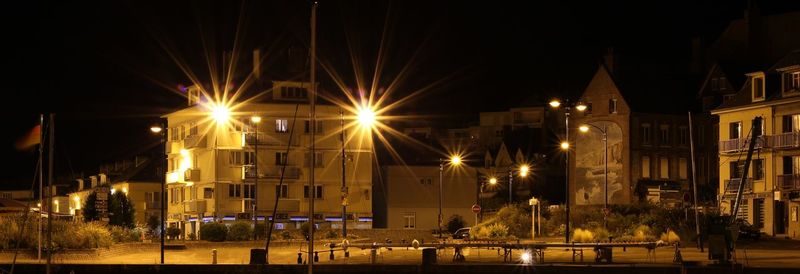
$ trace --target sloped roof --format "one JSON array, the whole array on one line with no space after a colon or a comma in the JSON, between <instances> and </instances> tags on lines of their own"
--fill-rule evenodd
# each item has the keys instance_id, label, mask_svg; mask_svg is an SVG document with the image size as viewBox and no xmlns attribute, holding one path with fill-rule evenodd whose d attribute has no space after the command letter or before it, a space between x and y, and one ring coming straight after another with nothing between
<instances>
[{"instance_id":1,"label":"sloped roof","mask_svg":"<svg viewBox=\"0 0 800 274\"><path fill-rule=\"evenodd\" d=\"M783 99L780 89L780 75L778 69L794 65L800 65L800 50L794 50L765 71L765 102L774 100ZM750 86L750 79L747 79L736 94L734 98L722 103L717 109L717 110L742 106L753 104Z\"/></svg>"}]
</instances>

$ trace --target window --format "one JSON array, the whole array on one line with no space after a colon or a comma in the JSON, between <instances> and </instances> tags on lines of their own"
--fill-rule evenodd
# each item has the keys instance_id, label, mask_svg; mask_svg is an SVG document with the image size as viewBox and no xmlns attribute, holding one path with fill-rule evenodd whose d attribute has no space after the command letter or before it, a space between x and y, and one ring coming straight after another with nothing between
<instances>
[{"instance_id":1,"label":"window","mask_svg":"<svg viewBox=\"0 0 800 274\"><path fill-rule=\"evenodd\" d=\"M650 157L648 156L642 156L641 165L642 170L641 173L642 174L641 177L644 178L650 178Z\"/></svg>"},{"instance_id":2,"label":"window","mask_svg":"<svg viewBox=\"0 0 800 274\"><path fill-rule=\"evenodd\" d=\"M719 80L719 90L726 90L727 88L727 81L726 77L720 77Z\"/></svg>"},{"instance_id":3,"label":"window","mask_svg":"<svg viewBox=\"0 0 800 274\"><path fill-rule=\"evenodd\" d=\"M197 198L197 189L194 185L190 187L190 195L189 200L193 200Z\"/></svg>"},{"instance_id":4,"label":"window","mask_svg":"<svg viewBox=\"0 0 800 274\"><path fill-rule=\"evenodd\" d=\"M186 131L185 126L183 126L183 125L179 127L180 140L181 140L185 139L186 135Z\"/></svg>"},{"instance_id":5,"label":"window","mask_svg":"<svg viewBox=\"0 0 800 274\"><path fill-rule=\"evenodd\" d=\"M432 185L432 178L428 177L424 178L420 178L419 180L421 185Z\"/></svg>"},{"instance_id":6,"label":"window","mask_svg":"<svg viewBox=\"0 0 800 274\"><path fill-rule=\"evenodd\" d=\"M244 187L244 198L248 198L252 199L255 198L256 193L255 192L255 185L253 184L245 184Z\"/></svg>"},{"instance_id":7,"label":"window","mask_svg":"<svg viewBox=\"0 0 800 274\"><path fill-rule=\"evenodd\" d=\"M764 98L764 80L763 76L754 76L752 80L752 84L753 100L763 100Z\"/></svg>"},{"instance_id":8,"label":"window","mask_svg":"<svg viewBox=\"0 0 800 274\"><path fill-rule=\"evenodd\" d=\"M0 194L0 198L7 199L12 199L12 193L10 192L3 192L1 193Z\"/></svg>"},{"instance_id":9,"label":"window","mask_svg":"<svg viewBox=\"0 0 800 274\"><path fill-rule=\"evenodd\" d=\"M787 133L796 131L800 130L800 114L795 114L793 115L784 115L782 119L783 127L782 125L783 133Z\"/></svg>"},{"instance_id":10,"label":"window","mask_svg":"<svg viewBox=\"0 0 800 274\"><path fill-rule=\"evenodd\" d=\"M660 160L660 174L659 178L664 179L669 179L669 159L665 157L661 157Z\"/></svg>"},{"instance_id":11,"label":"window","mask_svg":"<svg viewBox=\"0 0 800 274\"><path fill-rule=\"evenodd\" d=\"M689 141L688 140L688 132L687 127L683 126L679 127L679 145L684 146L688 145Z\"/></svg>"},{"instance_id":12,"label":"window","mask_svg":"<svg viewBox=\"0 0 800 274\"><path fill-rule=\"evenodd\" d=\"M275 164L278 165L286 165L287 163L288 156L287 153L283 152L276 152L275 155Z\"/></svg>"},{"instance_id":13,"label":"window","mask_svg":"<svg viewBox=\"0 0 800 274\"><path fill-rule=\"evenodd\" d=\"M402 214L403 222L403 228L406 229L414 229L416 228L415 223L415 213L413 212L406 212Z\"/></svg>"},{"instance_id":14,"label":"window","mask_svg":"<svg viewBox=\"0 0 800 274\"><path fill-rule=\"evenodd\" d=\"M280 88L281 96L282 98L297 99L303 99L308 97L308 92L306 88L300 87L282 87Z\"/></svg>"},{"instance_id":15,"label":"window","mask_svg":"<svg viewBox=\"0 0 800 274\"><path fill-rule=\"evenodd\" d=\"M276 185L276 197L279 198L288 198L288 185Z\"/></svg>"},{"instance_id":16,"label":"window","mask_svg":"<svg viewBox=\"0 0 800 274\"><path fill-rule=\"evenodd\" d=\"M323 186L315 186L315 198L318 199L322 199L323 195ZM309 198L309 188L308 186L304 186L304 198Z\"/></svg>"},{"instance_id":17,"label":"window","mask_svg":"<svg viewBox=\"0 0 800 274\"><path fill-rule=\"evenodd\" d=\"M242 185L238 184L229 184L229 197L241 197L241 189Z\"/></svg>"},{"instance_id":18,"label":"window","mask_svg":"<svg viewBox=\"0 0 800 274\"><path fill-rule=\"evenodd\" d=\"M741 178L742 174L742 170L741 163L740 161L733 161L729 163L730 169L730 178L732 179Z\"/></svg>"},{"instance_id":19,"label":"window","mask_svg":"<svg viewBox=\"0 0 800 274\"><path fill-rule=\"evenodd\" d=\"M729 124L729 139L739 139L741 135L741 122L733 122Z\"/></svg>"},{"instance_id":20,"label":"window","mask_svg":"<svg viewBox=\"0 0 800 274\"><path fill-rule=\"evenodd\" d=\"M685 158L679 158L679 179L687 179L688 177L688 166L687 159Z\"/></svg>"},{"instance_id":21,"label":"window","mask_svg":"<svg viewBox=\"0 0 800 274\"><path fill-rule=\"evenodd\" d=\"M323 132L323 128L322 125L323 125L322 121L316 121L316 134L320 134ZM304 120L304 133L306 134L310 134L311 130L310 125L310 121L306 120L305 122Z\"/></svg>"},{"instance_id":22,"label":"window","mask_svg":"<svg viewBox=\"0 0 800 274\"><path fill-rule=\"evenodd\" d=\"M727 95L723 95L723 102L728 101L734 98L735 96L735 94L725 94Z\"/></svg>"},{"instance_id":23,"label":"window","mask_svg":"<svg viewBox=\"0 0 800 274\"><path fill-rule=\"evenodd\" d=\"M784 92L798 91L799 88L800 90L800 71L794 71L796 72L792 72L784 73L783 82Z\"/></svg>"},{"instance_id":24,"label":"window","mask_svg":"<svg viewBox=\"0 0 800 274\"><path fill-rule=\"evenodd\" d=\"M198 134L198 130L196 122L191 122L190 125L189 132L189 136L194 136Z\"/></svg>"},{"instance_id":25,"label":"window","mask_svg":"<svg viewBox=\"0 0 800 274\"><path fill-rule=\"evenodd\" d=\"M610 99L609 102L609 114L616 113L617 113L617 99Z\"/></svg>"},{"instance_id":26,"label":"window","mask_svg":"<svg viewBox=\"0 0 800 274\"><path fill-rule=\"evenodd\" d=\"M275 122L276 123L275 130L276 133L284 133L288 132L288 120L286 119L276 119Z\"/></svg>"},{"instance_id":27,"label":"window","mask_svg":"<svg viewBox=\"0 0 800 274\"><path fill-rule=\"evenodd\" d=\"M711 89L712 91L716 91L719 90L718 79L719 78L715 78L711 79Z\"/></svg>"},{"instance_id":28,"label":"window","mask_svg":"<svg viewBox=\"0 0 800 274\"><path fill-rule=\"evenodd\" d=\"M187 92L188 104L191 105L195 105L199 103L200 101L200 89L198 88L189 88Z\"/></svg>"},{"instance_id":29,"label":"window","mask_svg":"<svg viewBox=\"0 0 800 274\"><path fill-rule=\"evenodd\" d=\"M243 156L242 151L237 151L231 150L233 151L229 151L229 164L232 165L242 165L243 163Z\"/></svg>"},{"instance_id":30,"label":"window","mask_svg":"<svg viewBox=\"0 0 800 274\"><path fill-rule=\"evenodd\" d=\"M650 144L651 136L651 129L650 124L643 124L641 125L642 129L642 141L641 139L642 144Z\"/></svg>"},{"instance_id":31,"label":"window","mask_svg":"<svg viewBox=\"0 0 800 274\"><path fill-rule=\"evenodd\" d=\"M664 145L669 145L669 125L660 125L660 133L659 138L660 136L659 144Z\"/></svg>"},{"instance_id":32,"label":"window","mask_svg":"<svg viewBox=\"0 0 800 274\"><path fill-rule=\"evenodd\" d=\"M213 197L214 189L212 188L206 187L208 188L204 188L204 193L203 198L206 199L212 199Z\"/></svg>"},{"instance_id":33,"label":"window","mask_svg":"<svg viewBox=\"0 0 800 274\"><path fill-rule=\"evenodd\" d=\"M753 169L753 179L756 180L760 180L764 179L764 170L763 159L756 159L752 161Z\"/></svg>"},{"instance_id":34,"label":"window","mask_svg":"<svg viewBox=\"0 0 800 274\"><path fill-rule=\"evenodd\" d=\"M315 152L314 163L314 167L323 167L323 153L321 152ZM307 152L305 155L306 156L305 161L305 166L309 168L312 159L311 154Z\"/></svg>"}]
</instances>

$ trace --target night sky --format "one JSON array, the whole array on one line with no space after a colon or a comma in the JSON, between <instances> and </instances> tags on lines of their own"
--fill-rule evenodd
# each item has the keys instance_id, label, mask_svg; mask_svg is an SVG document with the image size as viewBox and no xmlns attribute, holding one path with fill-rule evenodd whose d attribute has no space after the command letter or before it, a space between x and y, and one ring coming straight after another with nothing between
<instances>
[{"instance_id":1,"label":"night sky","mask_svg":"<svg viewBox=\"0 0 800 274\"><path fill-rule=\"evenodd\" d=\"M437 119L454 121L477 120L477 112L540 104L550 96L575 97L583 90L607 47L614 47L616 52L668 66L689 60L690 38L697 36L712 41L730 21L742 17L745 1L664 1L655 6L648 1L535 1L537 5L500 1L331 1L320 0L318 55L354 86L353 65L348 62L355 55L366 79L370 79L386 21L384 69L379 85L388 85L406 64L410 68L395 96L399 98L431 83L439 83L397 112L432 115ZM34 170L34 151L17 151L12 144L38 122L38 113L57 112L55 165L59 176L96 173L98 164L134 155L158 144L148 129L156 117L181 108L186 100L173 90L180 84L190 83L167 53L174 52L202 78L206 79L201 36L213 44L212 55L232 47L238 21L242 30L238 38L244 47L279 48L294 40L308 42L310 1L167 1L108 1L96 3L53 3L33 2L1 10L5 52L2 59L2 116L6 123L0 142L0 157L4 163L0 182L29 186ZM800 9L797 3L759 3L763 14ZM330 78L320 69L322 85L332 86Z\"/></svg>"}]
</instances>

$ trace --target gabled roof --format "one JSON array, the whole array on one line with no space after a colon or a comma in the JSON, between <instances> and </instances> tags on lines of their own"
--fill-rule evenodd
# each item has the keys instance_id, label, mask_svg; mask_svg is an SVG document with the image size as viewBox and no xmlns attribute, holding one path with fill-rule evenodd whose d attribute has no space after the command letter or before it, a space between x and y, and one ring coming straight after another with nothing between
<instances>
[{"instance_id":1,"label":"gabled roof","mask_svg":"<svg viewBox=\"0 0 800 274\"><path fill-rule=\"evenodd\" d=\"M696 86L700 79L678 70L661 67L662 63L658 60L644 60L639 63L623 63L617 70L617 74L611 74L609 69L604 63L598 68L609 72L617 88L632 112L670 114L683 113L693 106L693 88L688 87Z\"/></svg>"},{"instance_id":2,"label":"gabled roof","mask_svg":"<svg viewBox=\"0 0 800 274\"><path fill-rule=\"evenodd\" d=\"M780 79L781 75L778 69L795 65L800 65L800 50L793 51L777 62L771 67L764 72L765 76L765 98L764 102L782 99ZM734 97L734 98L722 103L716 110L745 106L754 103L752 99L751 81L749 77L748 78Z\"/></svg>"}]
</instances>

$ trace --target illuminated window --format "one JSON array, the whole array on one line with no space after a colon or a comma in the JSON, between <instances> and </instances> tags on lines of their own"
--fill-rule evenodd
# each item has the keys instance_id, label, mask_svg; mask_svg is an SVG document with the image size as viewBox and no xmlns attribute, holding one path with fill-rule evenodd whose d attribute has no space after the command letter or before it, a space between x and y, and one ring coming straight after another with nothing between
<instances>
[{"instance_id":1,"label":"illuminated window","mask_svg":"<svg viewBox=\"0 0 800 274\"><path fill-rule=\"evenodd\" d=\"M641 165L642 170L642 174L641 177L644 178L650 178L650 170L651 166L650 161L650 157L648 156L642 156Z\"/></svg>"},{"instance_id":2,"label":"illuminated window","mask_svg":"<svg viewBox=\"0 0 800 274\"><path fill-rule=\"evenodd\" d=\"M609 114L617 113L617 99L610 99L609 102Z\"/></svg>"},{"instance_id":3,"label":"illuminated window","mask_svg":"<svg viewBox=\"0 0 800 274\"><path fill-rule=\"evenodd\" d=\"M288 198L288 185L276 185L276 197L281 198Z\"/></svg>"},{"instance_id":4,"label":"illuminated window","mask_svg":"<svg viewBox=\"0 0 800 274\"><path fill-rule=\"evenodd\" d=\"M275 132L280 133L284 133L288 132L288 120L284 119L277 119L276 118L275 123L276 121Z\"/></svg>"},{"instance_id":5,"label":"illuminated window","mask_svg":"<svg viewBox=\"0 0 800 274\"><path fill-rule=\"evenodd\" d=\"M406 229L416 229L415 214L414 212L406 212L402 214L403 222L403 228Z\"/></svg>"},{"instance_id":6,"label":"illuminated window","mask_svg":"<svg viewBox=\"0 0 800 274\"><path fill-rule=\"evenodd\" d=\"M753 100L763 100L764 98L764 79L763 75L759 76L754 76L752 79L752 88Z\"/></svg>"}]
</instances>

